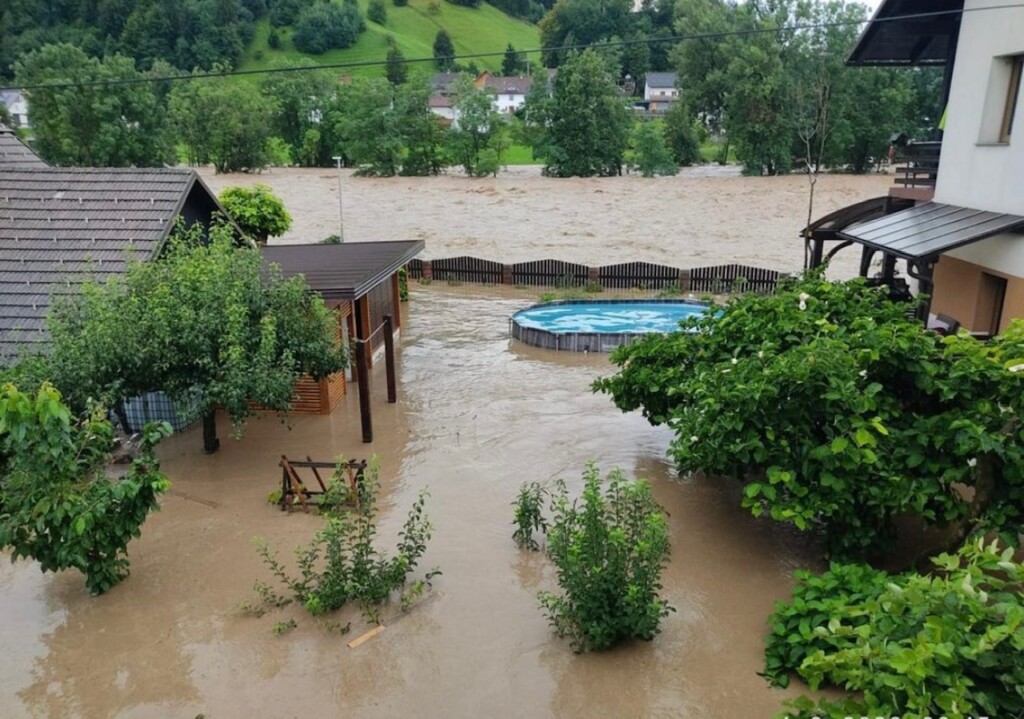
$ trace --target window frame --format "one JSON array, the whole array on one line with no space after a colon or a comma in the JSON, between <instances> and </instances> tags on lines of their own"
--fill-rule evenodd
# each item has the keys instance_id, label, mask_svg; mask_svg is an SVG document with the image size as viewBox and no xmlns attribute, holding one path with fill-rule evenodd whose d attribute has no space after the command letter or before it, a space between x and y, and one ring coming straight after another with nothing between
<instances>
[{"instance_id":1,"label":"window frame","mask_svg":"<svg viewBox=\"0 0 1024 719\"><path fill-rule=\"evenodd\" d=\"M1024 54L1008 57L1010 64L1010 76L1005 101L1003 115L1000 125L998 143L1009 144L1021 93L1022 77L1024 73Z\"/></svg>"}]
</instances>

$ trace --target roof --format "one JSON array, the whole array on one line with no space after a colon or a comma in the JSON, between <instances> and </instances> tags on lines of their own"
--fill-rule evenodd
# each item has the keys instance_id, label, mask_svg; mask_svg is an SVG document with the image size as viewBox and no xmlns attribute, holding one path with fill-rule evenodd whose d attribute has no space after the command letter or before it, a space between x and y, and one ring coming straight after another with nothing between
<instances>
[{"instance_id":1,"label":"roof","mask_svg":"<svg viewBox=\"0 0 1024 719\"><path fill-rule=\"evenodd\" d=\"M49 166L39 156L20 140L14 130L0 123L0 170L11 170L35 168L45 168Z\"/></svg>"},{"instance_id":2,"label":"roof","mask_svg":"<svg viewBox=\"0 0 1024 719\"><path fill-rule=\"evenodd\" d=\"M45 322L53 298L76 291L82 283L123 273L130 259L148 260L159 251L195 184L205 189L195 172L187 169L67 169L46 167L14 170L0 169L0 359L15 356L21 347L47 341Z\"/></svg>"},{"instance_id":3,"label":"roof","mask_svg":"<svg viewBox=\"0 0 1024 719\"><path fill-rule=\"evenodd\" d=\"M430 85L433 91L437 93L446 94L452 91L454 85L463 73L445 72L435 73L431 78Z\"/></svg>"},{"instance_id":4,"label":"roof","mask_svg":"<svg viewBox=\"0 0 1024 719\"><path fill-rule=\"evenodd\" d=\"M268 245L263 248L264 260L278 265L285 277L303 275L308 285L325 299L353 300L363 296L415 257L424 247L423 240L326 244L288 244Z\"/></svg>"},{"instance_id":5,"label":"roof","mask_svg":"<svg viewBox=\"0 0 1024 719\"><path fill-rule=\"evenodd\" d=\"M529 91L532 85L532 78L527 76L520 76L516 77L510 76L488 76L484 81L484 86L495 91L499 94L513 94L526 95Z\"/></svg>"},{"instance_id":6,"label":"roof","mask_svg":"<svg viewBox=\"0 0 1024 719\"><path fill-rule=\"evenodd\" d=\"M923 204L848 228L838 233L841 238L854 241L906 259L914 260L935 257L950 250L979 241L998 234L1014 231L1024 231L1024 217L938 203L931 202Z\"/></svg>"},{"instance_id":7,"label":"roof","mask_svg":"<svg viewBox=\"0 0 1024 719\"><path fill-rule=\"evenodd\" d=\"M647 87L666 88L672 88L676 87L677 79L676 73L668 72L648 72L645 77Z\"/></svg>"},{"instance_id":8,"label":"roof","mask_svg":"<svg viewBox=\"0 0 1024 719\"><path fill-rule=\"evenodd\" d=\"M428 98L428 107L433 108L453 108L453 99L447 96L441 95L433 95Z\"/></svg>"},{"instance_id":9,"label":"roof","mask_svg":"<svg viewBox=\"0 0 1024 719\"><path fill-rule=\"evenodd\" d=\"M847 62L851 65L892 65L896 66L941 65L946 63L951 46L957 36L964 0L885 0L879 7L859 38ZM891 18L939 12L949 13L943 15L895 20Z\"/></svg>"}]
</instances>

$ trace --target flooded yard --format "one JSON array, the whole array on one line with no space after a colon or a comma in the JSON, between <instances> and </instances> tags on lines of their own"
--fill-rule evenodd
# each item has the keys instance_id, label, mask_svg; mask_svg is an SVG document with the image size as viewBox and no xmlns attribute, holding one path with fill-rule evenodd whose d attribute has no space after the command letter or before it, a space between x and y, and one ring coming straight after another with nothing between
<instances>
[{"instance_id":1,"label":"flooded yard","mask_svg":"<svg viewBox=\"0 0 1024 719\"><path fill-rule=\"evenodd\" d=\"M815 563L815 550L806 541L740 510L737 486L700 477L677 478L664 458L671 432L619 412L607 397L590 393L592 379L610 371L606 355L550 352L509 343L506 318L525 301L487 296L484 290L415 287L399 350L399 404L385 404L382 362L374 368L374 444L360 443L357 397L353 392L331 417L293 416L290 431L272 416L251 422L242 441L224 440L217 456L203 456L198 426L166 442L159 451L174 486L131 547L132 576L107 595L90 599L77 572L43 576L32 562L0 563L0 716L14 717L396 717L771 717L789 693L770 689L759 676L765 621L774 601L788 596L793 569ZM664 576L665 596L677 610L662 623L662 635L612 652L578 656L552 635L534 597L538 589L555 589L554 573L543 554L518 550L511 539L512 502L521 481L563 476L575 490L586 461L651 479L655 495L669 514L673 556ZM382 455L382 537L390 544L420 488L429 487L427 510L436 528L422 567L441 566L428 600L391 623L398 607L385 609L386 631L353 650L345 643L368 628L355 608L344 608L336 618L353 624L349 635L334 633L293 605L259 618L242 616L237 605L253 596L253 580L270 578L253 549L252 537L263 536L286 555L310 539L321 521L314 515L282 513L266 499L280 480L279 455L362 458L374 452ZM271 631L273 623L294 618L299 627L279 637Z\"/></svg>"}]
</instances>

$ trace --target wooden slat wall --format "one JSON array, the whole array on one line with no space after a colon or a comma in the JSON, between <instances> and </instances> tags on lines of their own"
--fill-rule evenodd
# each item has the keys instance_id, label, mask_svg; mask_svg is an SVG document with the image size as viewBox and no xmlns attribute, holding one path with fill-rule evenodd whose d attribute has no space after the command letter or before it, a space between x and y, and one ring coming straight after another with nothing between
<instances>
[{"instance_id":1,"label":"wooden slat wall","mask_svg":"<svg viewBox=\"0 0 1024 719\"><path fill-rule=\"evenodd\" d=\"M370 331L376 330L383 322L384 315L390 314L393 318L396 312L391 285L390 277L375 287L368 293L370 312ZM384 339L383 332L378 332L372 336L371 345L373 352L383 345Z\"/></svg>"},{"instance_id":2,"label":"wooden slat wall","mask_svg":"<svg viewBox=\"0 0 1024 719\"><path fill-rule=\"evenodd\" d=\"M708 292L718 294L723 294L735 291L749 291L769 294L773 293L782 274L778 271L733 264L690 269L690 278L691 290L695 292ZM736 282L742 278L744 282Z\"/></svg>"},{"instance_id":3,"label":"wooden slat wall","mask_svg":"<svg viewBox=\"0 0 1024 719\"><path fill-rule=\"evenodd\" d=\"M556 260L549 259L536 261L516 263L512 265L512 284L536 286L573 287L585 285L588 280L590 268L584 265Z\"/></svg>"},{"instance_id":4,"label":"wooden slat wall","mask_svg":"<svg viewBox=\"0 0 1024 719\"><path fill-rule=\"evenodd\" d=\"M598 282L603 287L613 289L628 289L636 287L644 289L663 289L667 287L679 287L680 281L680 269L671 267L644 262L632 262L605 266L598 268Z\"/></svg>"},{"instance_id":5,"label":"wooden slat wall","mask_svg":"<svg viewBox=\"0 0 1024 719\"><path fill-rule=\"evenodd\" d=\"M407 265L410 278L552 287L582 287L592 281L607 289L627 289L636 288L656 290L677 287L684 291L723 293L735 291L749 291L772 294L783 274L775 270L734 264L703 267L687 270L646 262L630 262L595 268L551 259L503 265L497 262L470 257L461 257L431 260L413 260ZM745 282L737 283L738 278L744 278Z\"/></svg>"}]
</instances>

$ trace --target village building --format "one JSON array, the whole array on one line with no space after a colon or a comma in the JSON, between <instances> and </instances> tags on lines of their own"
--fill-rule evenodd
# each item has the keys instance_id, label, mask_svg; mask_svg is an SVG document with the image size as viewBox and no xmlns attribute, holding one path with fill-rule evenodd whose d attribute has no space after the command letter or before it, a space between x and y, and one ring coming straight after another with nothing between
<instances>
[{"instance_id":1,"label":"village building","mask_svg":"<svg viewBox=\"0 0 1024 719\"><path fill-rule=\"evenodd\" d=\"M650 72L646 74L644 92L644 104L651 113L665 113L679 97L679 90L677 86L677 74L672 72Z\"/></svg>"},{"instance_id":2,"label":"village building","mask_svg":"<svg viewBox=\"0 0 1024 719\"><path fill-rule=\"evenodd\" d=\"M896 275L900 260L919 291L929 297L918 314L933 326L962 327L981 337L1002 332L1012 319L1024 317L1024 163L1024 134L1021 84L1024 65L1024 10L1011 0L935 0L926 10L948 12L924 22L896 19L922 9L914 0L886 0L879 8L850 56L849 65L945 66L940 128L928 142L910 142L891 193L845 208L813 222L803 233L809 245L810 266L819 265L843 246L860 245L862 254L861 274L868 277L877 258L880 270L872 281L895 288L905 281ZM827 255L825 249L833 241L837 243Z\"/></svg>"},{"instance_id":3,"label":"village building","mask_svg":"<svg viewBox=\"0 0 1024 719\"><path fill-rule=\"evenodd\" d=\"M6 108L15 127L29 127L28 103L28 99L22 91L14 89L9 89L5 90L0 90L0 104Z\"/></svg>"}]
</instances>

